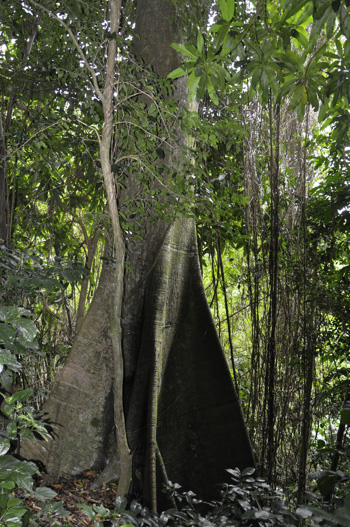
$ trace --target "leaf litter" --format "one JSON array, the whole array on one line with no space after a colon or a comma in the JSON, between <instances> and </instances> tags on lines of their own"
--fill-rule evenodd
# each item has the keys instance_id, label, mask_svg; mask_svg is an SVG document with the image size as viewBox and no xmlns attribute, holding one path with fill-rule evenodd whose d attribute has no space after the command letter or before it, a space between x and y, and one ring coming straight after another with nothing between
<instances>
[{"instance_id":1,"label":"leaf litter","mask_svg":"<svg viewBox=\"0 0 350 527\"><path fill-rule=\"evenodd\" d=\"M37 499L30 496L24 496L24 492L19 489L16 493L17 497L22 498L28 509L39 516L38 526L43 527L73 526L80 527L94 527L94 520L86 515L78 505L86 505L90 507L103 505L106 509L114 509L117 492L117 484L111 483L104 485L96 489L91 488L98 474L96 472L88 470L78 476L67 476L61 477L54 483L48 484L45 480L45 476L40 478L37 483L37 486L43 485L48 486L58 494L49 501L50 505L61 502L68 515L65 517L56 515L54 519L49 513L45 513L45 506L47 502L44 503Z\"/></svg>"}]
</instances>

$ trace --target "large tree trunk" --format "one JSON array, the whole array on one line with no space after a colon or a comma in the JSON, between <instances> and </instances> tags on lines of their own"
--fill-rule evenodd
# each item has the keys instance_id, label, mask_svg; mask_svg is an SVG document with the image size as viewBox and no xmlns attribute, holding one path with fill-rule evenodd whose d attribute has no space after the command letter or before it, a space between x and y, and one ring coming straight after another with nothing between
<instances>
[{"instance_id":1,"label":"large tree trunk","mask_svg":"<svg viewBox=\"0 0 350 527\"><path fill-rule=\"evenodd\" d=\"M124 406L129 447L133 457L133 492L140 495L155 509L161 499L161 484L167 479L177 482L207 498L212 498L217 491L215 485L225 480L225 468L252 466L254 462L240 408L227 364L218 339L203 288L199 264L194 219L176 217L171 225L159 220L148 223L143 240L133 239L128 243L126 255L128 266L124 273L124 293L122 315L124 370ZM113 349L110 330L113 313L115 274L105 265L97 292L67 362L44 409L57 425L57 439L33 455L44 460L52 477L65 473L75 474L89 468L103 469L100 482L118 476L118 456L114 454L115 434L113 423ZM133 50L161 76L178 66L178 57L170 47L177 34L172 5L162 0L139 0L136 30L140 36ZM178 82L176 96L182 105L186 98L186 81ZM168 162L173 164L180 153L169 151ZM129 195L135 187L132 177L126 186Z\"/></svg>"}]
</instances>

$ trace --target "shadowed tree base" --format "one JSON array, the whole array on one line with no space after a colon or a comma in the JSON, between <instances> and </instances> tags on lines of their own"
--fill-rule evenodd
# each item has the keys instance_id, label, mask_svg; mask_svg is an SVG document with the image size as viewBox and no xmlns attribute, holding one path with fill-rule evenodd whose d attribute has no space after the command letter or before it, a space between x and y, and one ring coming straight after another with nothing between
<instances>
[{"instance_id":1,"label":"shadowed tree base","mask_svg":"<svg viewBox=\"0 0 350 527\"><path fill-rule=\"evenodd\" d=\"M134 454L134 471L133 492L148 499L151 494L152 439L149 433L151 425L152 405L156 404L156 438L168 479L177 482L207 499L213 498L217 491L215 484L225 481L225 468L253 466L254 462L240 408L229 371L216 332L204 292L198 262L194 221L180 217L166 232L158 258L146 280L140 279L140 288L132 296L139 315L133 319L133 342L139 341L139 348L128 388L130 395L127 414L127 428L130 447ZM102 473L101 482L117 478L118 463L113 455L115 444L113 425L111 344L108 329L109 312L113 296L113 272L105 267L99 287L68 361L59 376L44 410L57 425L57 439L44 446L45 450L25 453L44 461L51 479L63 474L76 474L87 469L100 470L113 460L109 469ZM158 501L165 502L160 492L165 478L157 457L157 483ZM155 393L152 381L155 365L155 355L157 366L156 376L158 380ZM137 327L141 331L135 339Z\"/></svg>"}]
</instances>

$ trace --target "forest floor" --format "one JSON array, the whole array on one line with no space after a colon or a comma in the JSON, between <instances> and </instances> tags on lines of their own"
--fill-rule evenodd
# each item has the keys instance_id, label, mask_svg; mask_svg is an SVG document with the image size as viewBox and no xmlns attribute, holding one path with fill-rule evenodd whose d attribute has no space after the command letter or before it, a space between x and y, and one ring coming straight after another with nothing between
<instances>
[{"instance_id":1,"label":"forest floor","mask_svg":"<svg viewBox=\"0 0 350 527\"><path fill-rule=\"evenodd\" d=\"M117 485L113 483L101 487L97 489L92 489L91 486L98 474L91 471L87 471L78 477L63 477L58 479L56 483L48 485L43 481L38 480L38 486L46 485L51 488L57 493L56 497L51 499L49 503L58 502L62 502L63 507L68 513L67 517L52 517L50 513L46 511L44 503L34 498L28 496L24 499L26 506L38 516L38 524L41 527L49 527L70 525L80 527L94 527L94 520L83 512L79 505L83 504L91 507L103 505L105 508L114 509L117 490ZM108 525L108 521L103 524Z\"/></svg>"}]
</instances>

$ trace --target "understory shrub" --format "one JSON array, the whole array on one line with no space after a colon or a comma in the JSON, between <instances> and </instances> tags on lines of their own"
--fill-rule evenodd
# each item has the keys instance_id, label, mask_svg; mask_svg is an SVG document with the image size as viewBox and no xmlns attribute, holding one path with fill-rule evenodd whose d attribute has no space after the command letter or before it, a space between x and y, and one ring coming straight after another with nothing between
<instances>
[{"instance_id":1,"label":"understory shrub","mask_svg":"<svg viewBox=\"0 0 350 527\"><path fill-rule=\"evenodd\" d=\"M113 526L134 527L181 527L185 526L194 527L292 527L299 526L302 520L308 527L331 526L350 527L350 495L346 496L343 506L330 512L322 508L318 497L310 493L309 498L311 505L296 507L290 506L281 491L273 489L263 478L254 477L255 468L248 468L242 471L227 469L231 476L231 483L222 485L220 500L205 502L200 499L191 491L183 492L180 485L169 482L164 491L176 506L159 514L144 507L136 501L132 501L128 508L126 498L117 498L115 510L109 510L102 506L91 507L84 505L79 506L93 520L95 527L103 527L108 522Z\"/></svg>"}]
</instances>

